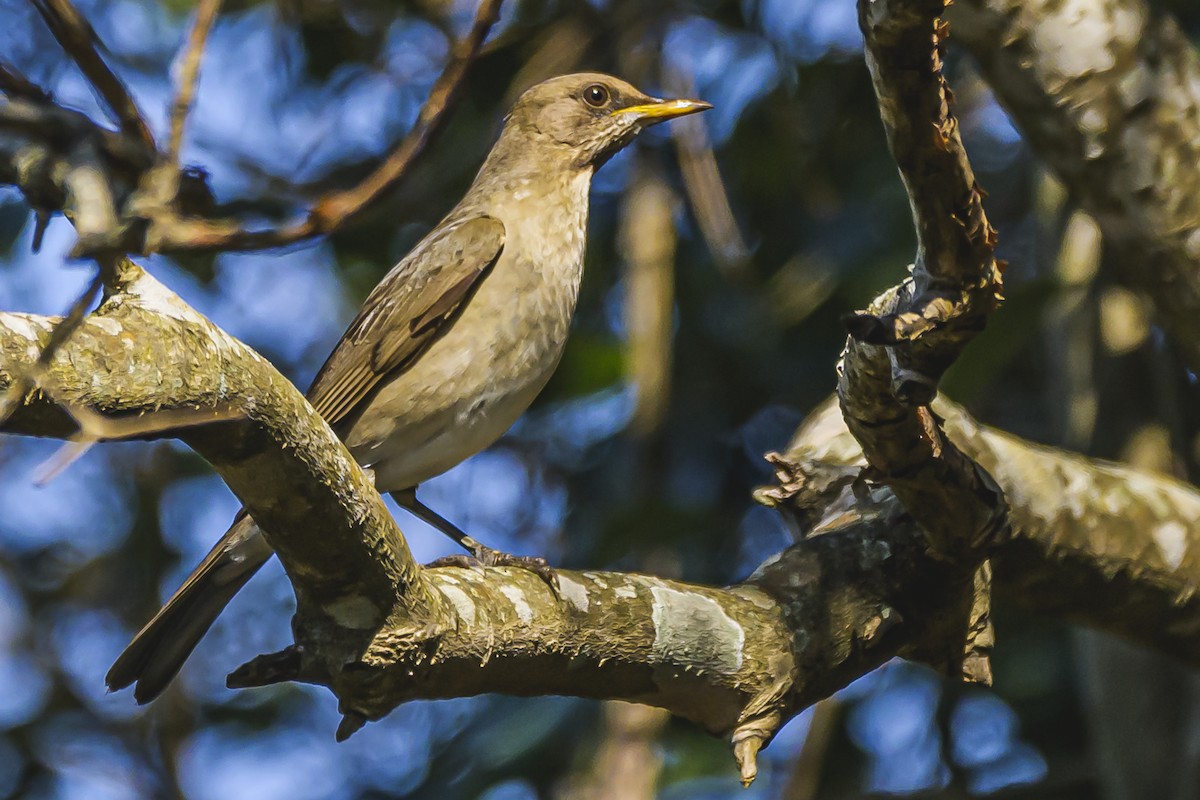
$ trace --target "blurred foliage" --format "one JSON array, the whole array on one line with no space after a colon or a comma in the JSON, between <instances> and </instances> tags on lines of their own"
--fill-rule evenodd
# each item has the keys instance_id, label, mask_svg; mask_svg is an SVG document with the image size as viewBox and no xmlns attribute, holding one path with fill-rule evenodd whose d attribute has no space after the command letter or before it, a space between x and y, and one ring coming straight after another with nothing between
<instances>
[{"instance_id":1,"label":"blurred foliage","mask_svg":"<svg viewBox=\"0 0 1200 800\"><path fill-rule=\"evenodd\" d=\"M668 130L656 129L597 175L587 269L575 330L559 373L527 417L497 447L428 485L427 500L491 545L547 555L553 564L643 569L711 582L737 581L788 540L780 521L750 504L749 490L770 477L761 453L783 445L805 411L832 390L843 315L901 277L914 245L907 202L884 143L850 0L511 0L445 132L395 192L332 240L279 253L149 260L151 270L198 308L305 385L370 287L451 206L471 178L517 91L550 74L585 68L616 72L656 93L686 84L718 107L703 119L724 183L728 198L750 256L741 270L722 269L696 220ZM0 454L0 796L50 798L521 798L561 796L572 772L585 771L602 732L596 703L567 699L479 698L409 705L340 746L332 742L337 716L330 697L299 686L235 693L223 689L224 674L249 657L287 643L290 588L276 565L238 597L165 697L146 710L103 692L102 675L117 652L223 530L238 503L197 457L172 443L101 447L43 489L30 478L53 444L5 439ZM287 0L275 3L227 2L208 49L183 158L208 170L225 211L264 221L291 215L322 191L360 177L411 124L449 49L474 12L467 0ZM1049 444L1065 443L1064 422L1089 387L1099 400L1076 446L1113 458L1152 421L1165 426L1166 461L1196 476L1198 390L1156 328L1117 355L1104 350L1095 301L1112 281L1103 264L1083 287L1063 282L1055 266L1070 208L954 43L949 68L965 136L1009 265L1007 303L946 381L951 393L992 424ZM843 691L818 797L845 798L882 790L951 797L1029 784L1004 796L1069 799L1102 796L1090 724L1137 727L1137 720L1096 718L1068 627L1000 608L995 692L946 685L919 667L892 664ZM668 412L657 431L627 432L637 395L626 374L621 210L633 170L651 170L670 192L677 236L673 312ZM157 131L164 128L169 69L193 4L184 0L97 0L81 4ZM658 792L666 798L790 798L791 763L806 740L807 713L780 733L752 790L739 790L725 744L677 721L666 727ZM30 254L32 225L18 195L0 194L0 308L58 314L86 279L63 260L73 234L62 219L51 225L41 254ZM0 0L0 55L52 90L61 101L99 116L96 101L25 2ZM419 558L445 553L441 537L402 517ZM1200 32L1192 3L1172 3L1189 30ZM1087 366L1065 379L1061 364L1082 358Z\"/></svg>"}]
</instances>

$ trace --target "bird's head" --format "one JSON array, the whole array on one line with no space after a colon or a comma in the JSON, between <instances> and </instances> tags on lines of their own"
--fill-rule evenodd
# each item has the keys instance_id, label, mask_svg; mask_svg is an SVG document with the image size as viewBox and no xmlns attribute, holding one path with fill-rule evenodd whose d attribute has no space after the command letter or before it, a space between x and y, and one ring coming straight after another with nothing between
<instances>
[{"instance_id":1,"label":"bird's head","mask_svg":"<svg viewBox=\"0 0 1200 800\"><path fill-rule=\"evenodd\" d=\"M709 109L712 105L701 100L679 99L660 99L648 96L625 81L602 73L577 73L549 79L526 90L515 103L507 121L507 127L515 130L539 152L551 158L565 155L572 165L598 167L628 143L643 129L659 122Z\"/></svg>"}]
</instances>

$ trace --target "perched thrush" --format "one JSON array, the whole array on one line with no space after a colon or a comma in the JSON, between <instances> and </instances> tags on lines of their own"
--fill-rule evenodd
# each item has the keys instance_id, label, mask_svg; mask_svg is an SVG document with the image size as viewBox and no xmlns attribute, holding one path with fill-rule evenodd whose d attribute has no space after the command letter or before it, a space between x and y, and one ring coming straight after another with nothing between
<instances>
[{"instance_id":1,"label":"perched thrush","mask_svg":"<svg viewBox=\"0 0 1200 800\"><path fill-rule=\"evenodd\" d=\"M496 142L464 198L376 287L314 380L307 398L340 436L356 459L373 471L376 488L461 543L480 563L545 566L540 559L517 558L482 546L416 499L415 487L492 444L514 423L544 386L561 358L576 304L584 257L590 184L594 171L650 124L710 108L704 101L653 99L617 78L601 74L575 74L547 80L524 92L513 107ZM111 690L134 684L138 703L150 701L164 689L231 598L271 556L273 552L251 518L243 513L177 592L135 638L110 669L106 681Z\"/></svg>"}]
</instances>

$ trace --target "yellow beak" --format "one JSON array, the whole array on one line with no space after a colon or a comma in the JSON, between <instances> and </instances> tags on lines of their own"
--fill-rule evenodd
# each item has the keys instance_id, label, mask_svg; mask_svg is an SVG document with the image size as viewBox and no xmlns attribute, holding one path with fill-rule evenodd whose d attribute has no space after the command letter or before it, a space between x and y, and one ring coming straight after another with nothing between
<instances>
[{"instance_id":1,"label":"yellow beak","mask_svg":"<svg viewBox=\"0 0 1200 800\"><path fill-rule=\"evenodd\" d=\"M711 104L702 100L686 99L670 99L616 109L612 112L613 116L617 115L634 114L640 119L652 120L656 122L700 112L712 108Z\"/></svg>"}]
</instances>

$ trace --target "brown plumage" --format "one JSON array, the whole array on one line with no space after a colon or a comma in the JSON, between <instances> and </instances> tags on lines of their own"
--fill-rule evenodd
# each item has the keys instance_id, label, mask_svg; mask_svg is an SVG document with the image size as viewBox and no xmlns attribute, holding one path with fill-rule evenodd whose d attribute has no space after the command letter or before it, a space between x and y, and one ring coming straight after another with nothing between
<instances>
[{"instance_id":1,"label":"brown plumage","mask_svg":"<svg viewBox=\"0 0 1200 800\"><path fill-rule=\"evenodd\" d=\"M482 546L416 500L415 487L491 444L511 426L549 379L562 353L582 276L590 180L594 171L649 124L709 108L699 101L653 99L613 76L586 73L553 78L529 89L515 103L496 142L463 200L378 284L316 377L307 396L361 463L373 469L376 487L442 530L487 563L526 563L537 560L514 558ZM242 514L200 565L115 662L105 679L113 691L135 683L135 699L143 704L162 692L229 600L273 553L251 518Z\"/></svg>"}]
</instances>

